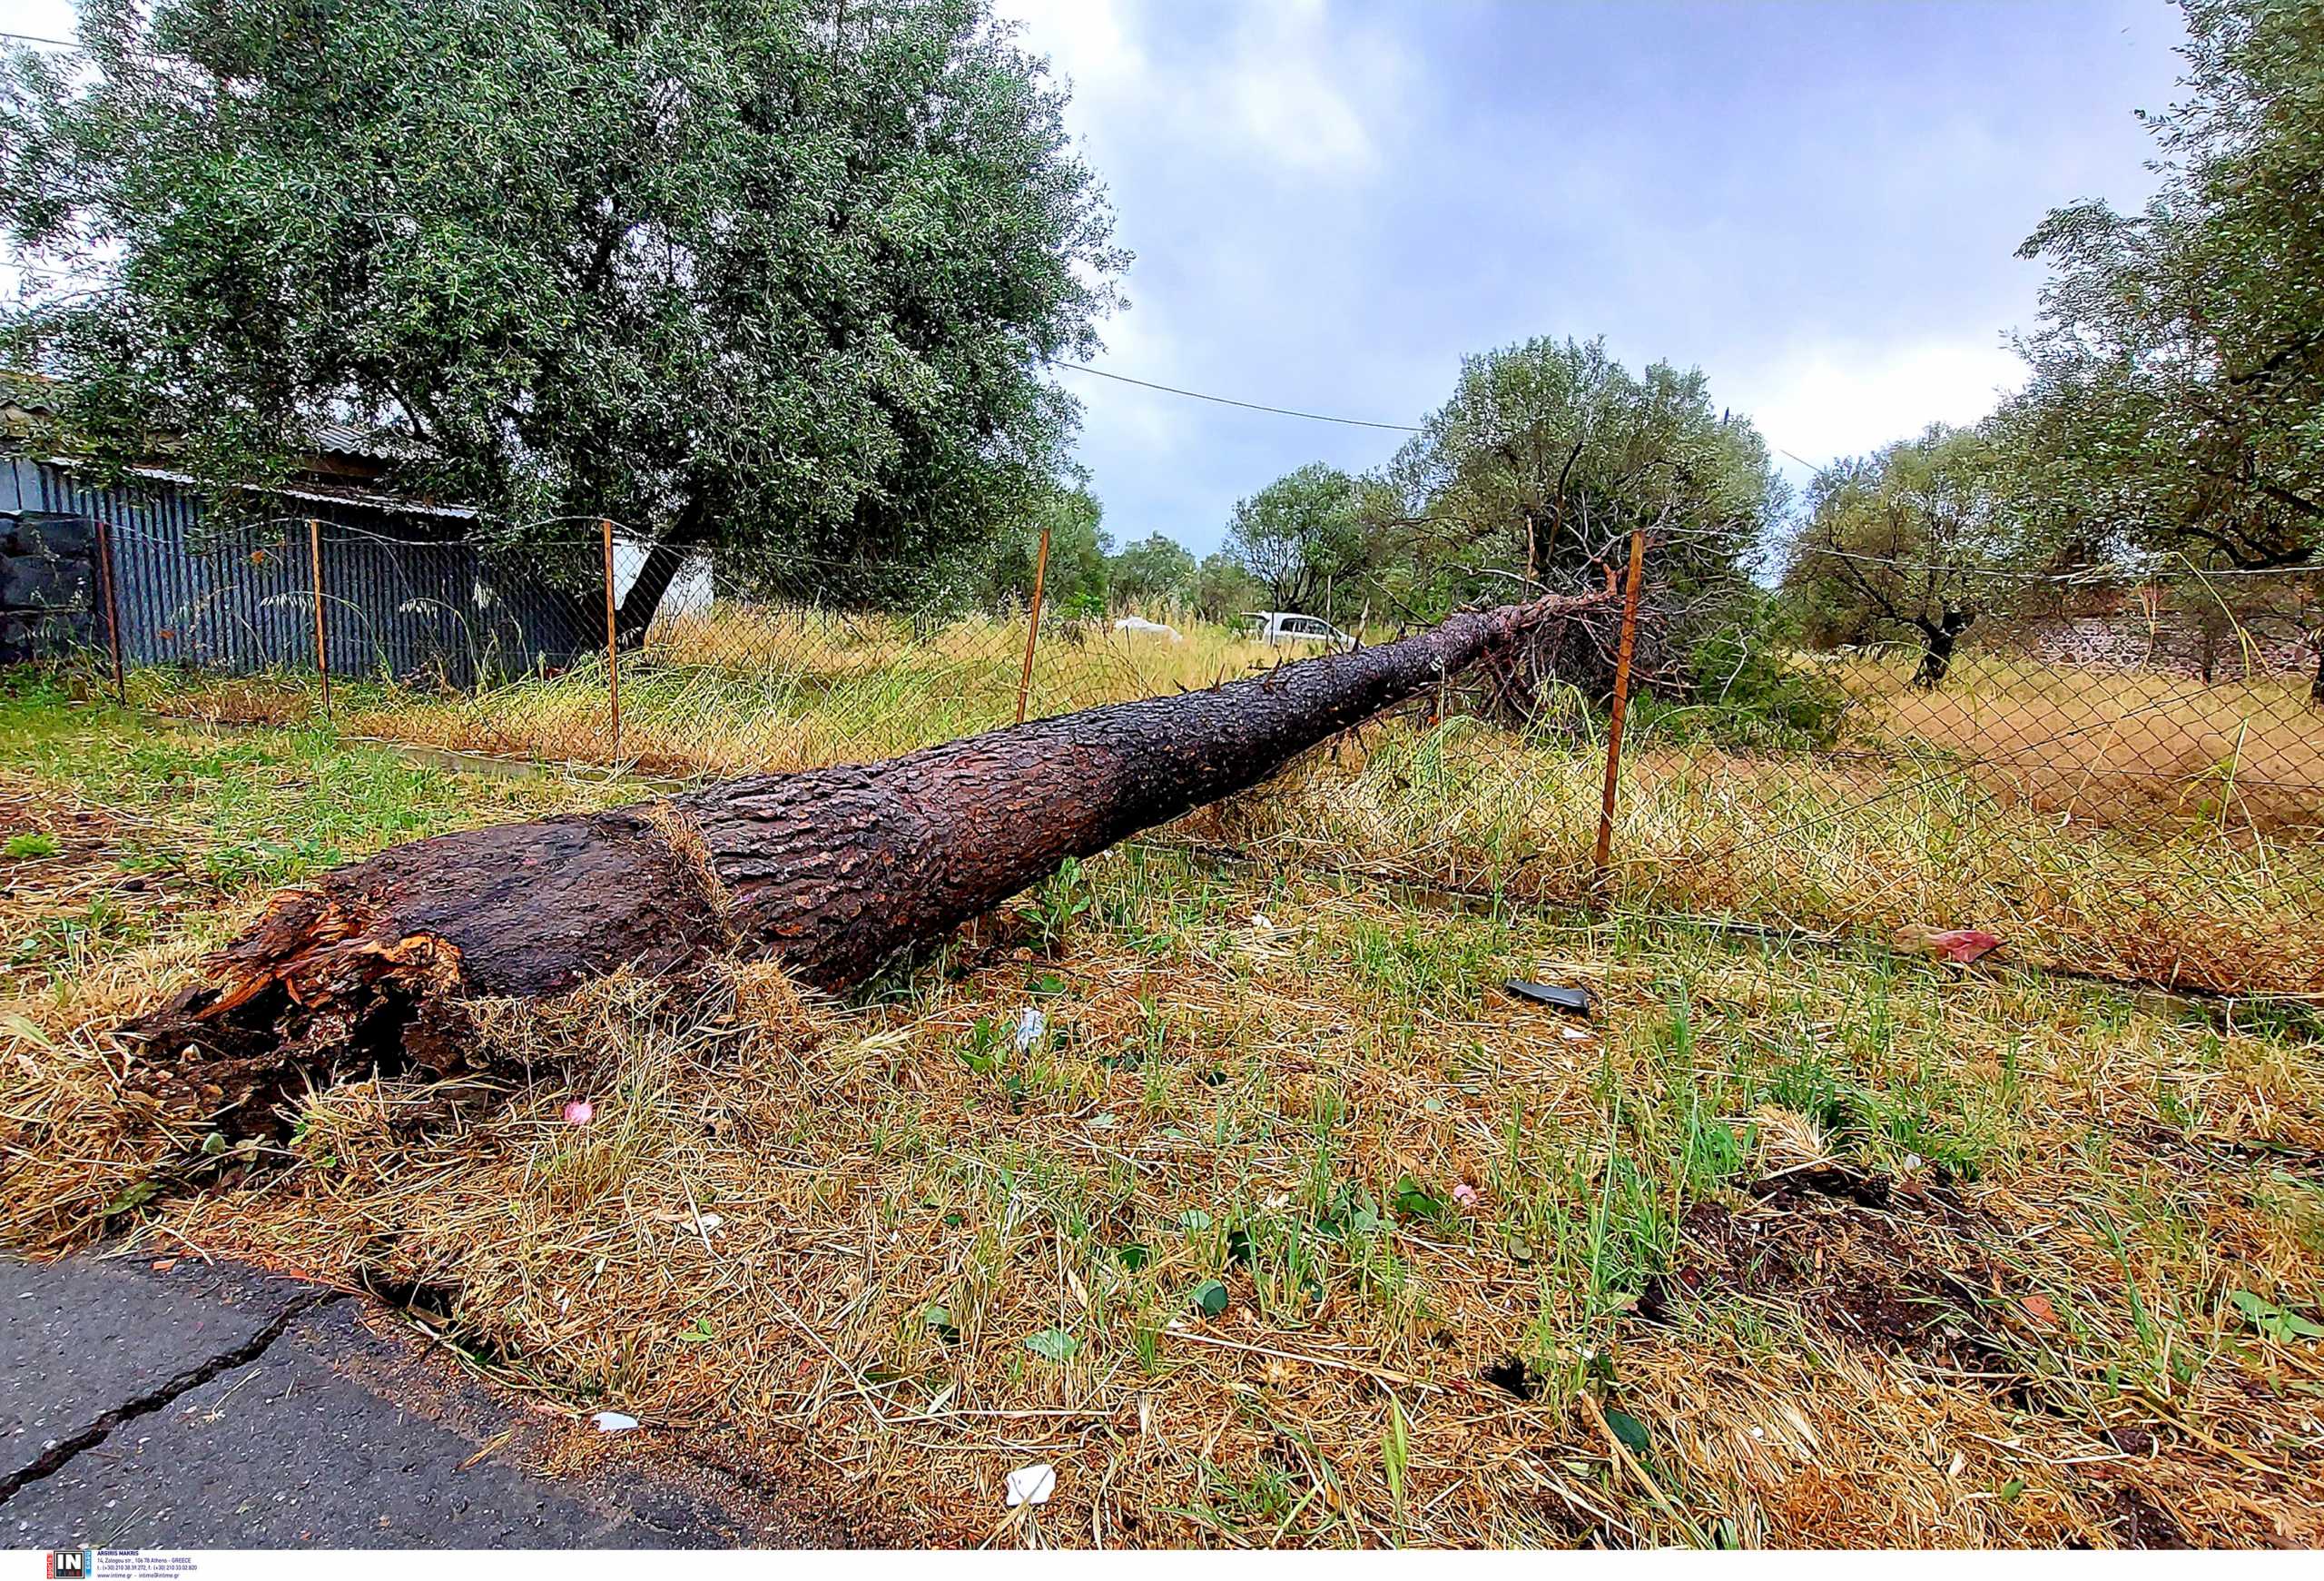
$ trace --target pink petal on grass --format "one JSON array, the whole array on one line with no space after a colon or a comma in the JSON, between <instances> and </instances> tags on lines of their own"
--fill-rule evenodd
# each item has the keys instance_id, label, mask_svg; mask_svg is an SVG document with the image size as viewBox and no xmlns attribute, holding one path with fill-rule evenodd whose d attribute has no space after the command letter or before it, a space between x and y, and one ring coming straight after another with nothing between
<instances>
[{"instance_id":1,"label":"pink petal on grass","mask_svg":"<svg viewBox=\"0 0 2324 1581\"><path fill-rule=\"evenodd\" d=\"M1479 1194L1473 1187L1465 1182L1458 1182L1453 1186L1452 1193L1455 1201L1465 1208L1475 1208L1480 1201Z\"/></svg>"},{"instance_id":2,"label":"pink petal on grass","mask_svg":"<svg viewBox=\"0 0 2324 1581\"><path fill-rule=\"evenodd\" d=\"M576 1127L588 1125L594 1118L594 1105L586 1100L576 1100L567 1102L564 1107L562 1112L565 1122Z\"/></svg>"}]
</instances>

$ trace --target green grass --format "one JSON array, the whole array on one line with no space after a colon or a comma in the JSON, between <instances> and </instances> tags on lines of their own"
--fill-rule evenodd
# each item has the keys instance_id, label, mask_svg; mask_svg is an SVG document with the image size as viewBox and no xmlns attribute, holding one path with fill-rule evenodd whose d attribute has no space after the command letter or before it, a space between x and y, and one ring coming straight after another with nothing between
<instances>
[{"instance_id":1,"label":"green grass","mask_svg":"<svg viewBox=\"0 0 2324 1581\"><path fill-rule=\"evenodd\" d=\"M186 930L213 938L224 924L208 907L238 904L387 845L476 824L637 796L637 787L598 786L556 776L524 783L425 766L388 747L344 740L320 727L226 728L212 732L141 720L106 703L85 701L34 672L0 672L0 852L21 874L26 912L6 951L11 964L23 969L81 958L99 940L142 941ZM52 905L40 893L43 874L81 873L83 847L98 841L93 865L115 877L151 881L151 889L107 887ZM163 913L149 903L164 895L197 903ZM74 818L91 820L84 836Z\"/></svg>"},{"instance_id":2,"label":"green grass","mask_svg":"<svg viewBox=\"0 0 2324 1581\"><path fill-rule=\"evenodd\" d=\"M481 775L450 774L412 761L389 746L347 740L326 727L172 728L137 721L107 703L76 701L63 687L25 672L0 672L0 769L27 774L112 810L172 819L191 813L212 846L209 858L223 882L278 884L390 844L487 820L497 813L574 803L597 794L562 777L526 785ZM633 799L641 789L611 793Z\"/></svg>"},{"instance_id":3,"label":"green grass","mask_svg":"<svg viewBox=\"0 0 2324 1581\"><path fill-rule=\"evenodd\" d=\"M2324 1307L2324 1053L2310 1018L2224 1010L1997 963L1965 971L1877 946L1489 902L1437 908L1345 874L1207 865L1177 850L1132 847L1081 864L845 1003L802 1012L764 969L744 969L695 1002L620 983L494 1026L508 1080L452 1119L417 1084L349 1082L302 1102L281 1159L143 1207L110 1232L268 1258L342 1281L424 1281L457 1291L456 1321L570 1409L612 1404L656 1423L779 1422L826 1468L832 1499L880 1496L941 1537L981 1541L1000 1517L996 1476L1039 1457L1061 1467L1045 1537L1137 1543L2104 1543L2122 1537L2125 1485L2200 1541L2250 1544L2315 1536L2302 1495L2324 1365L2300 1328ZM416 834L623 793L452 774L303 729L191 736L19 681L0 697L0 784L62 846L23 871L166 874L186 903L163 920L150 892L103 890L75 944L0 1000L0 1126L18 1236L94 1233L87 1209L118 1196L103 1146L101 1026L184 978L183 937L222 933L273 880ZM1498 991L1506 976L1588 983L1603 1008L1588 1028ZM1770 1189L1817 1163L1895 1182L1886 1208ZM556 1118L573 1095L597 1106L586 1131ZM724 1220L711 1247L687 1227L696 1205ZM1529 1399L1488 1379L1514 1362ZM1606 1439L1638 1428L1627 1465Z\"/></svg>"}]
</instances>

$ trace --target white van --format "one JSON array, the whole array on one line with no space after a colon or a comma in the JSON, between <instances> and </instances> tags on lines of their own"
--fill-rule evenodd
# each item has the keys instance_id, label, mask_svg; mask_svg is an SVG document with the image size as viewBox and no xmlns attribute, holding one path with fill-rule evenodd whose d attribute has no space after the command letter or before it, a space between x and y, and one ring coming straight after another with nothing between
<instances>
[{"instance_id":1,"label":"white van","mask_svg":"<svg viewBox=\"0 0 2324 1581\"><path fill-rule=\"evenodd\" d=\"M1352 650L1356 645L1355 638L1320 618L1296 613L1260 611L1246 618L1247 636L1271 646L1318 645L1335 651Z\"/></svg>"}]
</instances>

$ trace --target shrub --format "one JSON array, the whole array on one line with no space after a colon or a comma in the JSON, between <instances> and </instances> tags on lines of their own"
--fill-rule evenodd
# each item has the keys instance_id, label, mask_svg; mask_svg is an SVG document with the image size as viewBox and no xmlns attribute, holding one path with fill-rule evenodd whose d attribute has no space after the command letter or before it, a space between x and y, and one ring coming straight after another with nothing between
<instances>
[{"instance_id":1,"label":"shrub","mask_svg":"<svg viewBox=\"0 0 2324 1581\"><path fill-rule=\"evenodd\" d=\"M1735 747L1807 749L1830 744L1850 703L1846 693L1829 678L1799 662L1779 625L1758 611L1755 618L1714 630L1693 646L1681 665L1682 684L1674 696L1640 697L1637 702L1640 726L1667 740L1701 740Z\"/></svg>"}]
</instances>

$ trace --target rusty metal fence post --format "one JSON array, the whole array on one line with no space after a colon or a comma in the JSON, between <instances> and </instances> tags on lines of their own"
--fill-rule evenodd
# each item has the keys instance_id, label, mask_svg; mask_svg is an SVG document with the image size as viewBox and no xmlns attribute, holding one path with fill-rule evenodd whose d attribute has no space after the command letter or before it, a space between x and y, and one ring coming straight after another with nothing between
<instances>
[{"instance_id":1,"label":"rusty metal fence post","mask_svg":"<svg viewBox=\"0 0 2324 1581\"><path fill-rule=\"evenodd\" d=\"M320 676L322 707L328 720L332 715L331 681L328 654L320 519L309 518L315 657Z\"/></svg>"},{"instance_id":2,"label":"rusty metal fence post","mask_svg":"<svg viewBox=\"0 0 2324 1581\"><path fill-rule=\"evenodd\" d=\"M612 749L617 760L621 747L621 726L617 616L615 589L615 561L613 525L610 519L601 519L602 568L606 642L608 665L608 691Z\"/></svg>"},{"instance_id":3,"label":"rusty metal fence post","mask_svg":"<svg viewBox=\"0 0 2324 1581\"><path fill-rule=\"evenodd\" d=\"M1617 799L1619 768L1633 658L1641 587L1644 529L1633 529L1608 736L1600 813L1593 856L1592 895L1602 901L1608 895L1610 851Z\"/></svg>"},{"instance_id":4,"label":"rusty metal fence post","mask_svg":"<svg viewBox=\"0 0 2324 1581\"><path fill-rule=\"evenodd\" d=\"M100 573L105 607L106 629L117 702L126 707L125 672L121 637L119 602L111 530L108 521L100 517L95 522Z\"/></svg>"},{"instance_id":5,"label":"rusty metal fence post","mask_svg":"<svg viewBox=\"0 0 2324 1581\"><path fill-rule=\"evenodd\" d=\"M1015 722L1020 726L1025 721L1041 612L1046 566L1049 549L1049 529L1044 525L1039 538L1020 682L1016 701Z\"/></svg>"}]
</instances>

